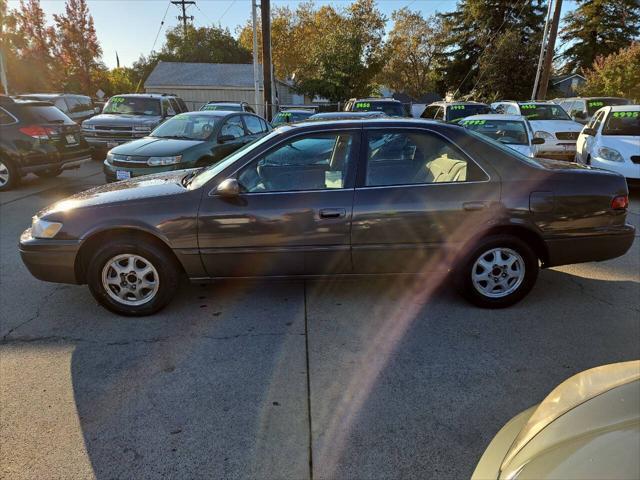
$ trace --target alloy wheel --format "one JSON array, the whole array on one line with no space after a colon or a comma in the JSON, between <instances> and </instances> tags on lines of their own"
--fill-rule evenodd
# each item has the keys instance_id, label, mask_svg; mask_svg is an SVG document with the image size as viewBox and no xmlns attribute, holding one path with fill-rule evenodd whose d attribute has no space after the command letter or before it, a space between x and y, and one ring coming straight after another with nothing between
<instances>
[{"instance_id":1,"label":"alloy wheel","mask_svg":"<svg viewBox=\"0 0 640 480\"><path fill-rule=\"evenodd\" d=\"M471 272L472 282L477 291L484 296L491 298L502 298L509 295L518 289L522 283L525 277L525 263L521 255L514 250L507 248L493 248L480 255L473 265Z\"/></svg>"},{"instance_id":2,"label":"alloy wheel","mask_svg":"<svg viewBox=\"0 0 640 480\"><path fill-rule=\"evenodd\" d=\"M5 186L10 180L10 172L8 166L0 160L0 187Z\"/></svg>"},{"instance_id":3,"label":"alloy wheel","mask_svg":"<svg viewBox=\"0 0 640 480\"><path fill-rule=\"evenodd\" d=\"M142 256L134 254L120 254L107 261L102 269L102 285L104 289L112 299L121 304L129 306L138 306L150 302L156 295L159 289L160 281L158 273L153 264Z\"/></svg>"}]
</instances>

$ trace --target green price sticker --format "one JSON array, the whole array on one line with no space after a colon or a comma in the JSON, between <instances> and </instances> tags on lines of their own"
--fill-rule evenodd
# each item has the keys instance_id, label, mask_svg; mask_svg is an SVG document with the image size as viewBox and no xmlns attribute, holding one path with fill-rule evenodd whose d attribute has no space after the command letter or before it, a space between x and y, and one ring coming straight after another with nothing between
<instances>
[{"instance_id":1,"label":"green price sticker","mask_svg":"<svg viewBox=\"0 0 640 480\"><path fill-rule=\"evenodd\" d=\"M589 107L600 107L604 106L604 102L600 101L592 101L588 103Z\"/></svg>"},{"instance_id":2,"label":"green price sticker","mask_svg":"<svg viewBox=\"0 0 640 480\"><path fill-rule=\"evenodd\" d=\"M283 117L288 118L292 116L292 113L290 112L282 112L279 114Z\"/></svg>"},{"instance_id":3,"label":"green price sticker","mask_svg":"<svg viewBox=\"0 0 640 480\"><path fill-rule=\"evenodd\" d=\"M487 122L484 120L467 120L463 122L463 125L483 125Z\"/></svg>"},{"instance_id":4,"label":"green price sticker","mask_svg":"<svg viewBox=\"0 0 640 480\"><path fill-rule=\"evenodd\" d=\"M356 103L356 108L359 109L365 109L370 108L371 104L368 102L360 102Z\"/></svg>"},{"instance_id":5,"label":"green price sticker","mask_svg":"<svg viewBox=\"0 0 640 480\"><path fill-rule=\"evenodd\" d=\"M520 108L522 110L528 110L535 109L536 107L535 105L529 104L524 104L526 105L521 105Z\"/></svg>"},{"instance_id":6,"label":"green price sticker","mask_svg":"<svg viewBox=\"0 0 640 480\"><path fill-rule=\"evenodd\" d=\"M640 112L636 111L632 112L633 111L625 111L621 112L614 112L613 115L614 118L639 118L640 114Z\"/></svg>"},{"instance_id":7,"label":"green price sticker","mask_svg":"<svg viewBox=\"0 0 640 480\"><path fill-rule=\"evenodd\" d=\"M465 106L463 105L454 105L450 108L453 110L465 110Z\"/></svg>"},{"instance_id":8,"label":"green price sticker","mask_svg":"<svg viewBox=\"0 0 640 480\"><path fill-rule=\"evenodd\" d=\"M115 104L119 103L123 103L125 100L125 98L123 97L114 97L111 99L111 103Z\"/></svg>"},{"instance_id":9,"label":"green price sticker","mask_svg":"<svg viewBox=\"0 0 640 480\"><path fill-rule=\"evenodd\" d=\"M203 109L203 111L214 111L218 109L218 107L214 105L206 105Z\"/></svg>"}]
</instances>

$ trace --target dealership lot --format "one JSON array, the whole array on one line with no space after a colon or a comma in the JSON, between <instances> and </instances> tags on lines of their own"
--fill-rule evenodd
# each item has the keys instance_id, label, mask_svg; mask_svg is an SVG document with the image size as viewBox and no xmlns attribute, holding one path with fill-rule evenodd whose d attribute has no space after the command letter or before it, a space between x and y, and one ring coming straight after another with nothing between
<instances>
[{"instance_id":1,"label":"dealership lot","mask_svg":"<svg viewBox=\"0 0 640 480\"><path fill-rule=\"evenodd\" d=\"M183 287L171 306L151 318L131 319L114 316L98 306L85 287L42 283L32 278L21 263L17 249L18 236L38 209L67 195L104 182L100 165L95 161L56 179L25 178L23 186L0 195L0 272L2 315L0 330L0 438L0 476L11 478L151 478L160 476L226 478L314 478L468 477L490 439L509 418L538 401L564 378L593 366L640 358L640 245L637 240L626 256L604 263L583 264L543 271L533 293L517 306L496 312L470 307L448 289L429 295L430 288L416 281L385 278L317 281L233 282ZM634 192L628 220L640 226L640 197Z\"/></svg>"}]
</instances>

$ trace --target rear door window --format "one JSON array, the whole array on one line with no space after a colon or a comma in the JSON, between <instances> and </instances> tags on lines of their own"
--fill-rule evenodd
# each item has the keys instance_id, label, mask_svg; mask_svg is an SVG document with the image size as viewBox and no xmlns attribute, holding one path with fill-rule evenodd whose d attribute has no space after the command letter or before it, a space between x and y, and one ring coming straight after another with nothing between
<instances>
[{"instance_id":1,"label":"rear door window","mask_svg":"<svg viewBox=\"0 0 640 480\"><path fill-rule=\"evenodd\" d=\"M225 121L221 129L220 133L221 137L227 135L232 136L236 139L245 136L245 132L242 120L239 116L234 116Z\"/></svg>"},{"instance_id":2,"label":"rear door window","mask_svg":"<svg viewBox=\"0 0 640 480\"><path fill-rule=\"evenodd\" d=\"M10 114L6 111L4 109L0 108L0 125L10 125L18 122L17 121L17 120Z\"/></svg>"}]
</instances>

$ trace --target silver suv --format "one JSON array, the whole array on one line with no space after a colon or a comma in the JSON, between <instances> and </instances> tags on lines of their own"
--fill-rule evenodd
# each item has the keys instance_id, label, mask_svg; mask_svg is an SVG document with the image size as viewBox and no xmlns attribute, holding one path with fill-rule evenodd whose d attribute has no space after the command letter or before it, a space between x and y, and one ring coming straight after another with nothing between
<instances>
[{"instance_id":1,"label":"silver suv","mask_svg":"<svg viewBox=\"0 0 640 480\"><path fill-rule=\"evenodd\" d=\"M84 136L92 149L92 155L94 159L103 160L106 156L107 151L119 145L147 135L157 126L168 118L188 110L183 100L173 95L161 94L123 94L111 97L101 113L83 122L82 129Z\"/></svg>"}]
</instances>

